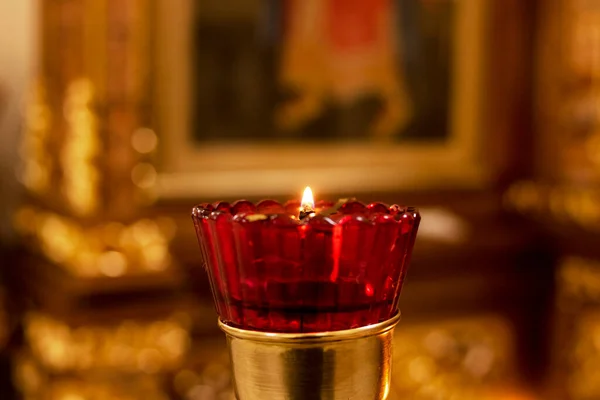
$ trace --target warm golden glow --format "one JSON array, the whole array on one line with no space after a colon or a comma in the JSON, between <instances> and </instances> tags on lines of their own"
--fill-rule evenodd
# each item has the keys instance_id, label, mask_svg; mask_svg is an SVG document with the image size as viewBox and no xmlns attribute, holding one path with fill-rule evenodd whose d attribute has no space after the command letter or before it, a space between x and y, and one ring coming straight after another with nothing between
<instances>
[{"instance_id":1,"label":"warm golden glow","mask_svg":"<svg viewBox=\"0 0 600 400\"><path fill-rule=\"evenodd\" d=\"M304 191L303 196L301 202L301 209L304 210L314 210L314 199L313 194L311 188L307 186Z\"/></svg>"},{"instance_id":2,"label":"warm golden glow","mask_svg":"<svg viewBox=\"0 0 600 400\"><path fill-rule=\"evenodd\" d=\"M169 371L180 367L189 349L190 342L189 329L189 315L185 313L176 313L166 318L146 320L124 320L116 324L106 325L93 324L78 326L72 326L65 322L45 314L34 313L26 315L25 324L25 334L33 356L47 370L64 373L100 370L139 371L150 374L165 371ZM113 399L115 397L100 397Z\"/></svg>"},{"instance_id":3,"label":"warm golden glow","mask_svg":"<svg viewBox=\"0 0 600 400\"><path fill-rule=\"evenodd\" d=\"M176 223L171 218L142 219L127 225L117 222L109 222L93 226L84 226L74 219L32 208L24 207L16 212L14 226L24 236L32 239L31 243L42 251L48 258L74 275L84 277L95 277L99 276L114 277L132 274L161 272L170 267L172 260L168 245L174 237L176 230Z\"/></svg>"}]
</instances>

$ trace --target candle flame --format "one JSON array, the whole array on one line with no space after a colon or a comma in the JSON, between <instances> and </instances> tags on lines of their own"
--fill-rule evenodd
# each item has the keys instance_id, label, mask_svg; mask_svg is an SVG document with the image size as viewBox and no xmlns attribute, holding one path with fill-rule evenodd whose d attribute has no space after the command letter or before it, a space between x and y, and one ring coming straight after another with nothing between
<instances>
[{"instance_id":1,"label":"candle flame","mask_svg":"<svg viewBox=\"0 0 600 400\"><path fill-rule=\"evenodd\" d=\"M304 210L314 210L314 199L313 194L311 188L307 186L304 191L303 196L301 202L301 208Z\"/></svg>"}]
</instances>

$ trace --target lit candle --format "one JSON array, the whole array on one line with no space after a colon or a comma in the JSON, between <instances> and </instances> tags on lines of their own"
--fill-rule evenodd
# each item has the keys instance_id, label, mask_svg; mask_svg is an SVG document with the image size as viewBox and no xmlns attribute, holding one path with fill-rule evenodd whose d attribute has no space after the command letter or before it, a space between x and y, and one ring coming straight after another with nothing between
<instances>
[{"instance_id":1,"label":"lit candle","mask_svg":"<svg viewBox=\"0 0 600 400\"><path fill-rule=\"evenodd\" d=\"M292 332L315 332L321 329L349 329L359 324L374 324L393 317L398 312L398 302L420 220L419 214L413 208L379 203L364 204L354 199L341 199L335 204L325 201L315 202L310 188L306 188L302 200L298 199L281 204L274 200L264 200L255 204L246 200L199 205L193 208L192 216L217 304L217 309L223 322L246 329ZM259 309L271 316L263 318L256 315Z\"/></svg>"},{"instance_id":2,"label":"lit candle","mask_svg":"<svg viewBox=\"0 0 600 400\"><path fill-rule=\"evenodd\" d=\"M299 215L299 219L301 220L309 216L315 212L315 206L313 194L311 188L307 186L304 191L301 203Z\"/></svg>"},{"instance_id":3,"label":"lit candle","mask_svg":"<svg viewBox=\"0 0 600 400\"><path fill-rule=\"evenodd\" d=\"M318 398L346 399L360 392L360 399L385 399L390 389L393 330L400 317L398 302L420 220L418 212L412 208L380 203L365 204L353 199L342 199L336 204L326 201L314 202L312 191L307 187L300 203L297 198L283 204L273 200L264 200L255 204L245 200L212 204L204 203L193 208L192 216L222 329L227 334L236 394L239 400L270 399L274 400Z\"/></svg>"}]
</instances>

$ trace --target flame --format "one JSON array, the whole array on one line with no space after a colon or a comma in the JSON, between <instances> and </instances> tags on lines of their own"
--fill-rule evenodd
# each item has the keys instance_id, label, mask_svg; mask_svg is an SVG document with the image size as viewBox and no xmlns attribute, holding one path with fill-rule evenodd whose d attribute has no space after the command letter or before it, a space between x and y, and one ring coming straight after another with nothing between
<instances>
[{"instance_id":1,"label":"flame","mask_svg":"<svg viewBox=\"0 0 600 400\"><path fill-rule=\"evenodd\" d=\"M307 209L314 210L314 199L313 194L311 188L307 186L304 191L303 196L301 202L301 209L305 210Z\"/></svg>"}]
</instances>

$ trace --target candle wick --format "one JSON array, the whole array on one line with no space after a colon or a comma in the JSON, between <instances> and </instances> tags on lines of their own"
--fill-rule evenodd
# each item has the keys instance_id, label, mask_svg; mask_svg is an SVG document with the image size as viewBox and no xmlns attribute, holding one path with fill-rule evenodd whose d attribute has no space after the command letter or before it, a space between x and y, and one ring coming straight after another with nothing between
<instances>
[{"instance_id":1,"label":"candle wick","mask_svg":"<svg viewBox=\"0 0 600 400\"><path fill-rule=\"evenodd\" d=\"M299 214L299 219L302 220L307 217L315 214L315 211L311 204L302 204Z\"/></svg>"}]
</instances>

